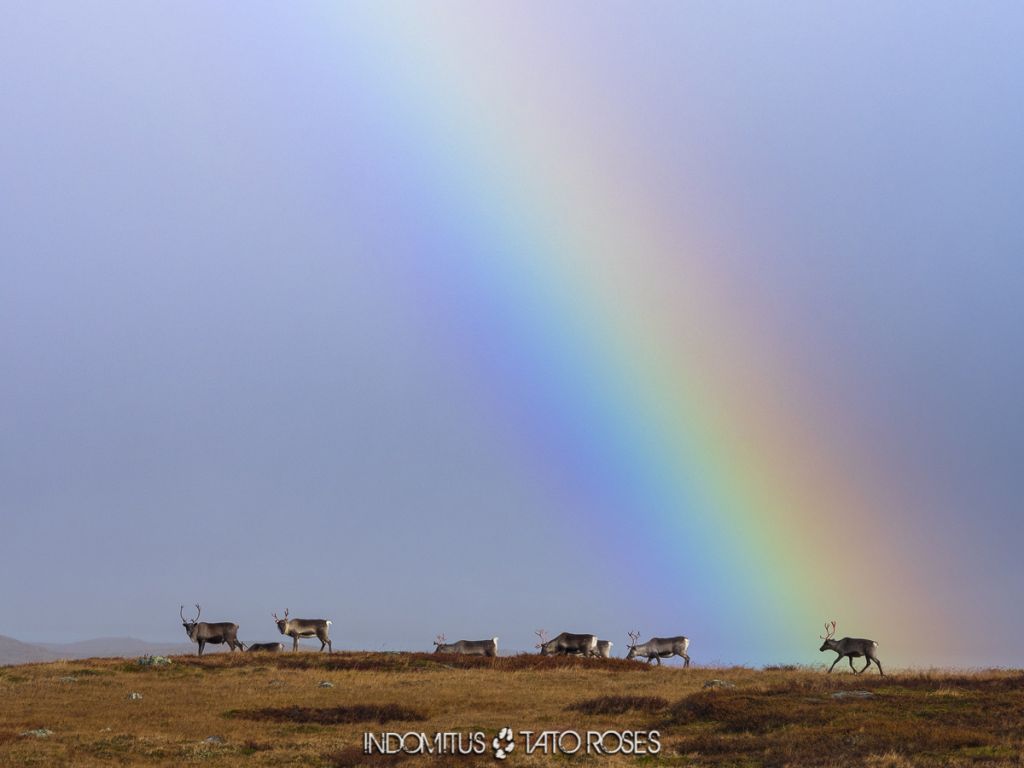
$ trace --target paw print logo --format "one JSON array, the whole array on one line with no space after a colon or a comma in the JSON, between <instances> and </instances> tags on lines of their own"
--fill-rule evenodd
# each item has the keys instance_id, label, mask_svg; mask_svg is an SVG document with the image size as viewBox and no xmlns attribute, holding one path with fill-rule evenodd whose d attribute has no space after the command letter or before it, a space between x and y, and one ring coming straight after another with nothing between
<instances>
[{"instance_id":1,"label":"paw print logo","mask_svg":"<svg viewBox=\"0 0 1024 768\"><path fill-rule=\"evenodd\" d=\"M511 727L506 726L502 728L492 742L492 748L494 751L494 757L503 761L514 748L514 733Z\"/></svg>"}]
</instances>

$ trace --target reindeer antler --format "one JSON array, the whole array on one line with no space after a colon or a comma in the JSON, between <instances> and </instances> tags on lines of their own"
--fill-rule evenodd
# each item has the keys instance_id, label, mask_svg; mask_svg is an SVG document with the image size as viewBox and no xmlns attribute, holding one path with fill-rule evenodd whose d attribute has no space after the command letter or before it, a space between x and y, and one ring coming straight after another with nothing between
<instances>
[{"instance_id":1,"label":"reindeer antler","mask_svg":"<svg viewBox=\"0 0 1024 768\"><path fill-rule=\"evenodd\" d=\"M197 609L197 615L194 621L197 622L201 614L201 606L198 604L194 604Z\"/></svg>"},{"instance_id":2,"label":"reindeer antler","mask_svg":"<svg viewBox=\"0 0 1024 768\"><path fill-rule=\"evenodd\" d=\"M437 645L442 645L446 643L446 637L443 633L437 635L434 644Z\"/></svg>"},{"instance_id":3,"label":"reindeer antler","mask_svg":"<svg viewBox=\"0 0 1024 768\"><path fill-rule=\"evenodd\" d=\"M535 633L541 641L534 647L540 648L548 642L546 630L542 629L537 629Z\"/></svg>"},{"instance_id":4,"label":"reindeer antler","mask_svg":"<svg viewBox=\"0 0 1024 768\"><path fill-rule=\"evenodd\" d=\"M826 621L825 625L826 632L826 636L819 636L821 639L826 640L831 639L835 635L836 629L836 621L832 620L831 622Z\"/></svg>"},{"instance_id":5,"label":"reindeer antler","mask_svg":"<svg viewBox=\"0 0 1024 768\"><path fill-rule=\"evenodd\" d=\"M189 621L184 617L183 610L183 605L179 605L179 612L181 619L183 623L187 623Z\"/></svg>"},{"instance_id":6,"label":"reindeer antler","mask_svg":"<svg viewBox=\"0 0 1024 768\"><path fill-rule=\"evenodd\" d=\"M630 645L631 647L636 645L641 634L637 631L631 631L627 633L630 638Z\"/></svg>"}]
</instances>

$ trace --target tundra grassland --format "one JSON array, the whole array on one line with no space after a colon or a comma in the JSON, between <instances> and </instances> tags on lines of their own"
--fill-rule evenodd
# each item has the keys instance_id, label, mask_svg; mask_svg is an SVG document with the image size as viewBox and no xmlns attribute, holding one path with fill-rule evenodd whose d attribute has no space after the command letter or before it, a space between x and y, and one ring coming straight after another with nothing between
<instances>
[{"instance_id":1,"label":"tundra grassland","mask_svg":"<svg viewBox=\"0 0 1024 768\"><path fill-rule=\"evenodd\" d=\"M765 669L653 666L638 662L526 655L493 659L407 653L215 654L203 657L175 657L168 666L144 666L125 659L100 659L0 667L0 766L196 765L213 766L444 766L499 765L491 756L362 755L363 731L486 731L489 740L503 725L519 730L659 730L663 749L657 757L525 754L521 742L504 764L519 765L830 766L909 767L914 766L1024 766L1024 672L1018 670L898 672L886 677L787 667Z\"/></svg>"}]
</instances>

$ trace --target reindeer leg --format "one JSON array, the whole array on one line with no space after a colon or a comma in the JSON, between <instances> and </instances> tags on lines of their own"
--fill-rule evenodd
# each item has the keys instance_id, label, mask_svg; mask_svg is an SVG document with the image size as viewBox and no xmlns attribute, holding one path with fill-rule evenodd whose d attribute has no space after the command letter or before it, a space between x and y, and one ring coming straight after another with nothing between
<instances>
[{"instance_id":1,"label":"reindeer leg","mask_svg":"<svg viewBox=\"0 0 1024 768\"><path fill-rule=\"evenodd\" d=\"M840 655L841 656L837 656L837 658L833 663L827 672L831 673L832 672L834 667L843 657Z\"/></svg>"},{"instance_id":2,"label":"reindeer leg","mask_svg":"<svg viewBox=\"0 0 1024 768\"><path fill-rule=\"evenodd\" d=\"M873 660L878 667L881 676L884 676L884 674L881 663L876 657L870 657L870 660Z\"/></svg>"},{"instance_id":3,"label":"reindeer leg","mask_svg":"<svg viewBox=\"0 0 1024 768\"><path fill-rule=\"evenodd\" d=\"M857 670L854 666L853 660L853 656L848 656L849 663L851 670L855 673L853 674L857 674Z\"/></svg>"},{"instance_id":4,"label":"reindeer leg","mask_svg":"<svg viewBox=\"0 0 1024 768\"><path fill-rule=\"evenodd\" d=\"M293 638L293 652L297 652L298 646L298 635L294 635Z\"/></svg>"},{"instance_id":5,"label":"reindeer leg","mask_svg":"<svg viewBox=\"0 0 1024 768\"><path fill-rule=\"evenodd\" d=\"M684 667L689 667L690 665L690 658L687 654L683 654L682 657L684 660Z\"/></svg>"}]
</instances>

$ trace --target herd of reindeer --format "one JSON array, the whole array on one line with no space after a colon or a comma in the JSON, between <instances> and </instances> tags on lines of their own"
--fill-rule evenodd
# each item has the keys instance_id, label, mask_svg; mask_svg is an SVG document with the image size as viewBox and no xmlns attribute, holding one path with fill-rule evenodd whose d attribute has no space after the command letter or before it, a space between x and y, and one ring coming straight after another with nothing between
<instances>
[{"instance_id":1,"label":"herd of reindeer","mask_svg":"<svg viewBox=\"0 0 1024 768\"><path fill-rule=\"evenodd\" d=\"M194 619L186 619L181 605L179 611L184 628L190 640L198 645L198 655L202 656L205 645L227 644L232 652L236 650L255 652L282 652L286 649L282 642L253 643L246 647L237 637L239 625L231 622L200 622L201 606L196 604L197 613ZM878 644L873 640L845 637L836 641L836 620L825 624L826 635L818 636L824 641L819 650L837 652L837 656L827 671L831 672L840 659L848 658L851 669L856 674L866 671L874 661L880 674L884 675L882 665L876 655ZM544 630L536 630L539 641L536 646L541 655L571 655L600 658L611 658L612 641L598 639L596 635L563 632L550 640ZM648 663L677 656L683 659L685 668L691 664L688 653L689 639L682 635L671 637L654 637L644 643L639 643L640 632L629 632L627 659L644 658ZM299 638L318 638L321 642L321 651L333 652L329 632L332 621L323 619L291 619L287 608L282 619L272 614L280 634L293 638L293 651L297 651ZM434 643L436 653L496 657L498 653L498 637L482 640L462 640L448 644L444 635L438 635ZM855 668L853 659L865 657L865 665L860 671Z\"/></svg>"}]
</instances>

